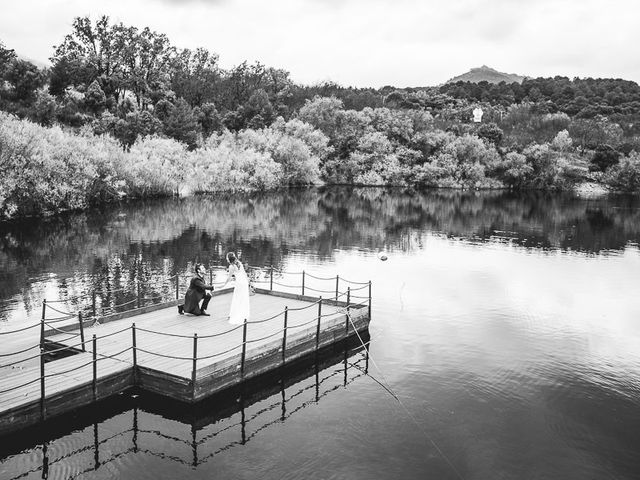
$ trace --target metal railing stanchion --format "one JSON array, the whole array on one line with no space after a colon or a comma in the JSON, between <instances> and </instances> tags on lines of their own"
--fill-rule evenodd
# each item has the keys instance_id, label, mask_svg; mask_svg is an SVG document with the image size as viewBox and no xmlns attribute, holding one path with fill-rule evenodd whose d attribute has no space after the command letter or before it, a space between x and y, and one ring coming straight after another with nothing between
<instances>
[{"instance_id":1,"label":"metal railing stanchion","mask_svg":"<svg viewBox=\"0 0 640 480\"><path fill-rule=\"evenodd\" d=\"M321 323L322 313L322 297L320 297L318 303L318 314L317 318L316 335L316 352L319 348L319 340Z\"/></svg>"},{"instance_id":2,"label":"metal railing stanchion","mask_svg":"<svg viewBox=\"0 0 640 480\"><path fill-rule=\"evenodd\" d=\"M282 363L284 366L286 354L285 356L286 348L287 333L288 323L288 306L285 306L284 315L284 326L283 330L282 351Z\"/></svg>"},{"instance_id":3,"label":"metal railing stanchion","mask_svg":"<svg viewBox=\"0 0 640 480\"><path fill-rule=\"evenodd\" d=\"M93 383L92 381L93 398L94 402L97 398L97 339L95 334L93 334L92 339L92 351L93 349L92 355L93 365L92 363L93 371Z\"/></svg>"},{"instance_id":4,"label":"metal railing stanchion","mask_svg":"<svg viewBox=\"0 0 640 480\"><path fill-rule=\"evenodd\" d=\"M197 333L194 333L193 340L193 355L192 378L192 391L193 399L195 399L196 387L196 381L197 359L197 349L198 345L197 344L198 338Z\"/></svg>"}]
</instances>

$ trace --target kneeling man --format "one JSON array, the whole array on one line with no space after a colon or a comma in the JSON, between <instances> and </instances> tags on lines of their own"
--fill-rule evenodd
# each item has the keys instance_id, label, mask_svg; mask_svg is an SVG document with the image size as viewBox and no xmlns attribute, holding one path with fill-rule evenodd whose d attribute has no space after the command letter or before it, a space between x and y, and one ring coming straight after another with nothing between
<instances>
[{"instance_id":1,"label":"kneeling man","mask_svg":"<svg viewBox=\"0 0 640 480\"><path fill-rule=\"evenodd\" d=\"M183 314L184 312L198 315L209 316L206 310L211 299L211 294L207 293L206 290L213 290L214 287L205 283L204 279L206 270L203 264L196 264L195 268L196 276L191 279L190 285L185 295L185 300L183 305L178 305L178 313Z\"/></svg>"}]
</instances>

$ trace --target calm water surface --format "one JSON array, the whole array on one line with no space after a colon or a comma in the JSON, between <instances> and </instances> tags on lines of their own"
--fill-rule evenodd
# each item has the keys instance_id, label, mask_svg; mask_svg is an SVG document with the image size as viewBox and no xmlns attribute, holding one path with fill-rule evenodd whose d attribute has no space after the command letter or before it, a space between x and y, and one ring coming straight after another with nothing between
<instances>
[{"instance_id":1,"label":"calm water surface","mask_svg":"<svg viewBox=\"0 0 640 480\"><path fill-rule=\"evenodd\" d=\"M377 479L400 478L467 479L640 479L640 199L624 197L589 199L557 194L468 193L447 191L419 193L374 189L299 190L262 196L153 202L17 225L0 225L0 332L38 320L42 299L64 299L98 289L126 287L139 278L146 293L171 294L160 278L188 271L195 260L219 267L227 250L237 250L252 266L276 265L279 269L374 282L370 358L360 349L341 349L246 394L206 403L194 411L141 396L122 396L97 410L20 439L0 441L0 478L242 478ZM105 308L119 299L104 299Z\"/></svg>"}]
</instances>

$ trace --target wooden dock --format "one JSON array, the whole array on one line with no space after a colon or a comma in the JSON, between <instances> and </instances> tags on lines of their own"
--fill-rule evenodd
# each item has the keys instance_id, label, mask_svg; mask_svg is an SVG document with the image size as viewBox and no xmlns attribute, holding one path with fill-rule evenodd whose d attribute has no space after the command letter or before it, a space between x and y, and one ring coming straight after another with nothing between
<instances>
[{"instance_id":1,"label":"wooden dock","mask_svg":"<svg viewBox=\"0 0 640 480\"><path fill-rule=\"evenodd\" d=\"M215 394L293 363L310 354L367 330L370 318L370 283L367 297L352 295L350 287L343 293L338 292L330 299L274 290L272 279L268 288L257 288L250 298L252 318L242 326L230 325L226 317L231 301L231 290L216 291L208 309L212 316L179 315L176 308L177 300L148 305L104 316L87 318L76 314L68 315L58 306L43 304L43 318L39 330L26 328L11 335L11 340L0 348L0 436L109 397L135 387L182 402L195 403Z\"/></svg>"},{"instance_id":2,"label":"wooden dock","mask_svg":"<svg viewBox=\"0 0 640 480\"><path fill-rule=\"evenodd\" d=\"M123 457L148 456L156 456L168 461L194 468L216 459L218 455L238 446L244 445L298 413L314 406L341 389L349 389L352 383L360 381L367 374L368 356L356 335L345 341L324 349L317 355L308 355L304 360L275 371L269 377L246 381L238 387L210 397L187 408L181 403L136 389L129 395L120 395L86 407L72 414L62 415L48 421L46 429L36 426L12 434L10 442L0 443L0 470L2 479L15 480L36 474L40 478L59 478L63 471L65 478L78 478L87 473L109 470L109 464L122 461ZM69 442L69 432L78 432L78 441ZM167 442L172 446L172 455L166 456ZM158 421L157 415L169 421Z\"/></svg>"}]
</instances>

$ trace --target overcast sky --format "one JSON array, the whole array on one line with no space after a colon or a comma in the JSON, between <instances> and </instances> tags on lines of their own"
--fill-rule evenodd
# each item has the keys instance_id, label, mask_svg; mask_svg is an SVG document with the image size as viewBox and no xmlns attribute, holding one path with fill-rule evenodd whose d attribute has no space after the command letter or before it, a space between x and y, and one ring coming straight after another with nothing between
<instances>
[{"instance_id":1,"label":"overcast sky","mask_svg":"<svg viewBox=\"0 0 640 480\"><path fill-rule=\"evenodd\" d=\"M640 0L16 0L1 0L0 41L28 59L45 62L70 29L74 17L88 15L94 20L106 13L114 23L144 27L167 34L173 45L179 48L204 47L219 55L222 67L229 68L245 60L285 69L294 81L306 84L329 80L345 85L378 87L389 85L400 87L437 85L472 68L485 64L503 72L531 76L550 76L622 78L640 82Z\"/></svg>"}]
</instances>

